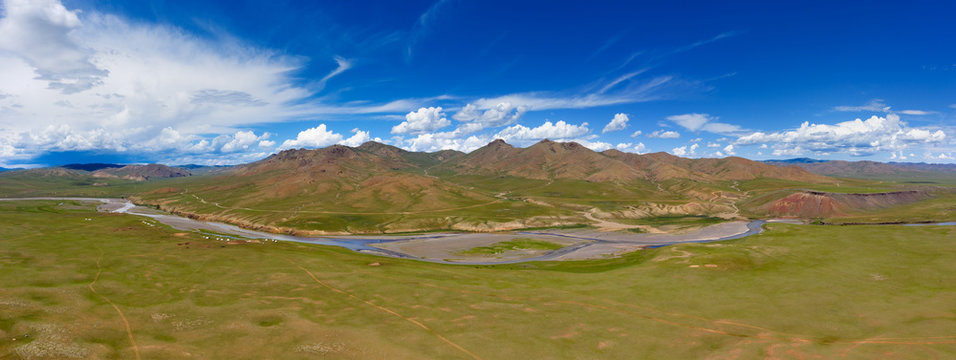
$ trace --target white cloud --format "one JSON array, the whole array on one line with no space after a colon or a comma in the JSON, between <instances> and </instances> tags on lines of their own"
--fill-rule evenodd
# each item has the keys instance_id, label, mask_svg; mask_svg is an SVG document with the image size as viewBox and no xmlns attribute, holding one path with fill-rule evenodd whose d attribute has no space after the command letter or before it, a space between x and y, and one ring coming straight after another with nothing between
<instances>
[{"instance_id":1,"label":"white cloud","mask_svg":"<svg viewBox=\"0 0 956 360\"><path fill-rule=\"evenodd\" d=\"M453 116L454 119L465 123L457 129L460 133L465 134L476 132L486 128L491 128L509 125L516 121L527 111L526 107L507 102L491 103L480 99L479 104L467 104Z\"/></svg>"},{"instance_id":2,"label":"white cloud","mask_svg":"<svg viewBox=\"0 0 956 360\"><path fill-rule=\"evenodd\" d=\"M723 152L730 156L731 156L735 155L735 151L734 146L733 144L730 144L723 148Z\"/></svg>"},{"instance_id":3,"label":"white cloud","mask_svg":"<svg viewBox=\"0 0 956 360\"><path fill-rule=\"evenodd\" d=\"M756 132L739 137L736 143L742 145L761 143L772 143L775 155L799 155L806 151L817 153L828 153L841 152L853 155L868 155L885 150L894 151L917 145L939 143L946 139L945 131L910 127L895 114L889 114L884 117L873 116L866 120L859 119L838 123L834 125L803 123L798 129L771 133Z\"/></svg>"},{"instance_id":4,"label":"white cloud","mask_svg":"<svg viewBox=\"0 0 956 360\"><path fill-rule=\"evenodd\" d=\"M639 137L642 133L642 131L640 130L638 130L631 134L632 139L633 138Z\"/></svg>"},{"instance_id":5,"label":"white cloud","mask_svg":"<svg viewBox=\"0 0 956 360\"><path fill-rule=\"evenodd\" d=\"M439 133L431 133L421 134L414 138L408 139L400 139L397 143L402 147L410 151L423 151L430 152L442 150L453 150L469 152L479 148L489 143L492 139L487 136L470 136L466 138L457 137L453 132L443 132Z\"/></svg>"},{"instance_id":6,"label":"white cloud","mask_svg":"<svg viewBox=\"0 0 956 360\"><path fill-rule=\"evenodd\" d=\"M559 109L577 109L611 105L644 102L661 99L660 89L674 82L671 76L662 76L639 83L632 83L622 87L621 90L605 93L600 92L565 96L558 94L542 92L531 92L511 94L492 98L484 98L471 102L479 109L488 109L502 103L507 103L517 107L521 107L528 111L537 111Z\"/></svg>"},{"instance_id":7,"label":"white cloud","mask_svg":"<svg viewBox=\"0 0 956 360\"><path fill-rule=\"evenodd\" d=\"M693 114L688 114L668 116L667 119L674 122L683 127L691 131L696 131L698 130L711 119L708 114L691 113Z\"/></svg>"},{"instance_id":8,"label":"white cloud","mask_svg":"<svg viewBox=\"0 0 956 360\"><path fill-rule=\"evenodd\" d=\"M51 151L96 150L126 152L163 150L156 157L169 158L201 147L210 151L222 150L253 153L255 146L248 146L248 137L237 140L234 135L246 125L277 122L323 112L362 112L393 111L410 108L415 101L403 100L385 104L329 107L308 99L313 93L294 84L291 72L301 67L301 60L243 44L231 38L201 39L173 26L144 24L93 11L81 12L69 9L57 0L5 0L0 24L0 138L21 157L29 158ZM350 62L337 57L338 67L325 80L348 69ZM49 141L49 134L63 137L62 141ZM177 146L165 148L172 140ZM174 130L179 137L171 137Z\"/></svg>"},{"instance_id":9,"label":"white cloud","mask_svg":"<svg viewBox=\"0 0 956 360\"><path fill-rule=\"evenodd\" d=\"M569 141L576 142L585 147L598 152L610 149L614 147L612 144L604 142L598 141L591 141L583 139L574 139Z\"/></svg>"},{"instance_id":10,"label":"white cloud","mask_svg":"<svg viewBox=\"0 0 956 360\"><path fill-rule=\"evenodd\" d=\"M740 132L742 130L739 126L725 123L715 122L719 117L710 116L709 114L691 113L692 114L687 114L668 116L667 119L691 131L696 131L701 130L713 133L723 134Z\"/></svg>"},{"instance_id":11,"label":"white cloud","mask_svg":"<svg viewBox=\"0 0 956 360\"><path fill-rule=\"evenodd\" d=\"M909 158L904 154L902 150L899 151L891 153L891 160L905 160Z\"/></svg>"},{"instance_id":12,"label":"white cloud","mask_svg":"<svg viewBox=\"0 0 956 360\"><path fill-rule=\"evenodd\" d=\"M834 107L834 111L851 112L859 112L863 111L878 112L890 112L891 107L886 105L882 99L873 99L868 103L864 105L858 106L838 106Z\"/></svg>"},{"instance_id":13,"label":"white cloud","mask_svg":"<svg viewBox=\"0 0 956 360\"><path fill-rule=\"evenodd\" d=\"M266 133L261 136L257 136L253 131L238 131L233 135L231 139L220 148L220 151L226 153L247 150L254 145L260 144L262 141L266 141L271 134Z\"/></svg>"},{"instance_id":14,"label":"white cloud","mask_svg":"<svg viewBox=\"0 0 956 360\"><path fill-rule=\"evenodd\" d=\"M578 125L569 124L563 121L559 121L552 124L549 120L543 124L534 128L529 128L519 124L504 129L493 137L502 139L506 141L519 140L527 140L532 139L536 140L545 139L568 139L580 137L585 135L590 131L585 123Z\"/></svg>"},{"instance_id":15,"label":"white cloud","mask_svg":"<svg viewBox=\"0 0 956 360\"><path fill-rule=\"evenodd\" d=\"M292 139L284 141L280 148L280 149L303 148L319 148L324 147L341 142L343 140L343 136L328 130L325 124L321 124L316 127L299 132L296 139L292 140Z\"/></svg>"},{"instance_id":16,"label":"white cloud","mask_svg":"<svg viewBox=\"0 0 956 360\"><path fill-rule=\"evenodd\" d=\"M679 132L673 131L658 130L646 135L648 136L646 137L653 138L672 139L679 138L680 136Z\"/></svg>"},{"instance_id":17,"label":"white cloud","mask_svg":"<svg viewBox=\"0 0 956 360\"><path fill-rule=\"evenodd\" d=\"M645 144L641 143L637 143L636 145L632 143L620 143L615 146L617 150L625 152L630 152L634 153L643 154L647 152Z\"/></svg>"},{"instance_id":18,"label":"white cloud","mask_svg":"<svg viewBox=\"0 0 956 360\"><path fill-rule=\"evenodd\" d=\"M629 119L628 115L623 113L617 113L610 122L606 125L602 131L603 134L609 132L622 130L626 128L628 123Z\"/></svg>"},{"instance_id":19,"label":"white cloud","mask_svg":"<svg viewBox=\"0 0 956 360\"><path fill-rule=\"evenodd\" d=\"M452 124L445 116L441 107L421 107L417 111L409 112L405 117L405 121L393 127L390 133L397 134L419 134L434 131Z\"/></svg>"},{"instance_id":20,"label":"white cloud","mask_svg":"<svg viewBox=\"0 0 956 360\"><path fill-rule=\"evenodd\" d=\"M906 115L910 115L921 116L934 114L937 113L932 111L916 110L903 110L899 113Z\"/></svg>"},{"instance_id":21,"label":"white cloud","mask_svg":"<svg viewBox=\"0 0 956 360\"><path fill-rule=\"evenodd\" d=\"M935 155L929 152L928 152L924 154L924 159L932 161L945 161L950 160L948 161L956 160L954 157L952 153L938 153L938 155Z\"/></svg>"},{"instance_id":22,"label":"white cloud","mask_svg":"<svg viewBox=\"0 0 956 360\"><path fill-rule=\"evenodd\" d=\"M672 149L671 153L674 155L683 157L687 156L691 156L695 155L696 150L699 148L699 144L696 143L689 146L685 146L679 147Z\"/></svg>"},{"instance_id":23,"label":"white cloud","mask_svg":"<svg viewBox=\"0 0 956 360\"><path fill-rule=\"evenodd\" d=\"M371 138L368 131L362 131L357 128L350 130L353 134L352 136L338 143L346 146L355 147L359 146L362 144L371 140ZM376 141L380 141L380 139L376 138Z\"/></svg>"},{"instance_id":24,"label":"white cloud","mask_svg":"<svg viewBox=\"0 0 956 360\"><path fill-rule=\"evenodd\" d=\"M708 142L708 144L706 146L709 148L718 148L722 146L721 144L717 143Z\"/></svg>"},{"instance_id":25,"label":"white cloud","mask_svg":"<svg viewBox=\"0 0 956 360\"><path fill-rule=\"evenodd\" d=\"M35 73L35 79L45 83L47 89L68 94L86 90L101 83L103 78L109 72L94 64L91 60L93 53L74 40L72 33L83 25L78 15L78 11L66 9L58 0L6 0L3 5L6 16L0 20L0 49L16 55L27 62Z\"/></svg>"},{"instance_id":26,"label":"white cloud","mask_svg":"<svg viewBox=\"0 0 956 360\"><path fill-rule=\"evenodd\" d=\"M326 83L332 78L344 72L352 67L352 63L348 60L344 58L339 56L335 56L334 59L337 65L337 67L321 79L319 81L317 84L317 88L321 90L325 87Z\"/></svg>"}]
</instances>

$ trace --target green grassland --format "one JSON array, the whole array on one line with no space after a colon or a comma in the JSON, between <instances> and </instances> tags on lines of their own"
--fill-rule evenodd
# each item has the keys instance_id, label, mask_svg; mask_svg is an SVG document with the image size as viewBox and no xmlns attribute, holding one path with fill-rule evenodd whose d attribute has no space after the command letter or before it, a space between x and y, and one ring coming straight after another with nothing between
<instances>
[{"instance_id":1,"label":"green grassland","mask_svg":"<svg viewBox=\"0 0 956 360\"><path fill-rule=\"evenodd\" d=\"M837 224L846 223L889 223L950 222L956 220L956 192L950 191L939 191L934 194L932 198L918 202L861 213L847 215L836 218L823 219L825 222Z\"/></svg>"},{"instance_id":2,"label":"green grassland","mask_svg":"<svg viewBox=\"0 0 956 360\"><path fill-rule=\"evenodd\" d=\"M679 215L670 215L668 216L662 216L648 217L635 219L619 220L619 222L627 224L648 225L657 227L670 225L689 226L704 226L719 223L725 221L725 219L713 217L688 215L689 216Z\"/></svg>"},{"instance_id":3,"label":"green grassland","mask_svg":"<svg viewBox=\"0 0 956 360\"><path fill-rule=\"evenodd\" d=\"M460 251L459 254L466 255L498 255L506 252L526 250L553 250L562 249L563 245L545 241L528 238L514 238L513 240L498 242L488 246L476 247Z\"/></svg>"},{"instance_id":4,"label":"green grassland","mask_svg":"<svg viewBox=\"0 0 956 360\"><path fill-rule=\"evenodd\" d=\"M279 232L348 233L402 233L453 229L463 231L488 231L521 228L557 227L592 223L583 215L592 208L605 212L604 219L625 224L678 227L701 226L717 222L720 217L766 218L766 205L797 191L812 190L842 193L867 193L921 189L938 193L934 198L900 207L854 211L826 221L835 223L848 222L945 221L953 219L953 207L947 205L956 199L948 186L884 180L840 179L838 183L818 184L763 178L746 181L699 181L675 178L658 183L643 181L601 183L566 179L539 180L507 176L484 176L437 173L443 182L438 191L434 187L387 189L371 191L353 183L324 180L313 184L306 178L301 186L278 186L271 183L280 171L237 177L210 175L136 182L131 180L94 178L90 176L42 176L28 172L0 173L0 197L50 196L132 197L138 202L154 205L175 213ZM688 210L663 208L681 206L690 203L702 204ZM92 186L97 182L110 184L106 186Z\"/></svg>"},{"instance_id":5,"label":"green grassland","mask_svg":"<svg viewBox=\"0 0 956 360\"><path fill-rule=\"evenodd\" d=\"M6 197L69 196L96 197L120 197L154 189L170 182L181 181L185 178L161 179L154 180L147 182L142 182L118 178L97 178L89 175L69 176L41 175L28 171L12 171L10 172L0 173L0 196Z\"/></svg>"},{"instance_id":6,"label":"green grassland","mask_svg":"<svg viewBox=\"0 0 956 360\"><path fill-rule=\"evenodd\" d=\"M672 246L637 252L615 259L488 266L442 265L359 254L340 248L288 243L247 243L234 245L143 223L141 217L96 212L71 202L0 202L0 359L87 358L159 359L188 357L210 359L259 358L417 359L604 358L611 359L790 358L956 358L956 229L949 227L767 225L768 232L740 240Z\"/></svg>"}]
</instances>

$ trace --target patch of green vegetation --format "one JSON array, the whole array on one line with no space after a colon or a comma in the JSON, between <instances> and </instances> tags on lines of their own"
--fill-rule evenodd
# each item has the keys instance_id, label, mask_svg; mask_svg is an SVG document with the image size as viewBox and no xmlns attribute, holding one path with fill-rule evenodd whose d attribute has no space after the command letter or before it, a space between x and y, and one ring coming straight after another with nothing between
<instances>
[{"instance_id":1,"label":"patch of green vegetation","mask_svg":"<svg viewBox=\"0 0 956 360\"><path fill-rule=\"evenodd\" d=\"M530 250L534 251L539 250L555 250L563 248L563 245L541 240L526 238L514 238L509 241L498 242L488 246L476 247L457 252L462 255L495 255L513 251Z\"/></svg>"},{"instance_id":2,"label":"patch of green vegetation","mask_svg":"<svg viewBox=\"0 0 956 360\"><path fill-rule=\"evenodd\" d=\"M738 240L647 249L611 259L484 266L445 265L367 255L340 248L294 243L223 245L194 233L181 234L163 226L147 227L140 217L78 209L58 213L17 211L51 202L0 202L0 358L17 358L25 345L85 351L88 358L136 358L123 321L125 317L142 358L179 358L187 354L203 359L324 357L337 358L468 358L501 359L520 354L532 358L648 358L693 359L712 357L764 358L770 355L815 358L893 358L911 359L956 357L956 345L946 339L954 334L953 307L956 297L956 228L949 226L820 226L768 224L764 233Z\"/></svg>"},{"instance_id":3,"label":"patch of green vegetation","mask_svg":"<svg viewBox=\"0 0 956 360\"><path fill-rule=\"evenodd\" d=\"M728 220L722 218L698 215L668 215L664 216L649 217L630 219L615 219L615 221L627 224L658 226L673 225L696 226L702 226L715 224L723 222Z\"/></svg>"},{"instance_id":4,"label":"patch of green vegetation","mask_svg":"<svg viewBox=\"0 0 956 360\"><path fill-rule=\"evenodd\" d=\"M590 225L586 224L568 224L570 225L565 225L546 227L530 227L511 230L514 231L530 231L551 230L560 230L575 229L579 229L590 228Z\"/></svg>"}]
</instances>

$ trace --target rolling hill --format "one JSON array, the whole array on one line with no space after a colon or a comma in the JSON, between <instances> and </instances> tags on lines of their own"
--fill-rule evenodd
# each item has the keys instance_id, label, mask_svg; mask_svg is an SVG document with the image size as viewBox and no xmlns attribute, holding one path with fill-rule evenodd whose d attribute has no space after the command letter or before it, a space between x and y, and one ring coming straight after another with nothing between
<instances>
[{"instance_id":1,"label":"rolling hill","mask_svg":"<svg viewBox=\"0 0 956 360\"><path fill-rule=\"evenodd\" d=\"M663 217L680 222L679 217L732 219L750 217L787 216L811 219L860 216L882 211L882 217L896 216L888 212L898 206L913 206L935 200L927 216L942 218L952 215L945 202L951 192L929 186L833 178L808 171L802 165L825 165L829 162L791 161L780 166L734 157L718 159L687 159L664 153L636 154L610 150L598 153L574 142L563 143L545 140L522 149L498 139L468 154L456 151L414 152L371 141L356 147L337 145L311 150L302 149L286 150L256 162L204 172L202 176L192 176L188 170L153 164L102 168L92 172L62 168L7 172L0 176L0 193L22 196L46 193L108 196L119 195L172 212L207 220L223 221L271 231L322 234L345 233L386 233L450 229L474 231L497 231L531 227L580 226L598 221L643 224L646 219ZM920 196L854 196L853 191L895 193L919 192Z\"/></svg>"},{"instance_id":2,"label":"rolling hill","mask_svg":"<svg viewBox=\"0 0 956 360\"><path fill-rule=\"evenodd\" d=\"M768 160L763 163L775 165L789 165L798 166L814 173L827 176L882 180L912 181L949 184L956 184L956 164L938 164L893 162L885 163L870 161L815 160L814 159L798 158L799 159L776 160Z\"/></svg>"}]
</instances>

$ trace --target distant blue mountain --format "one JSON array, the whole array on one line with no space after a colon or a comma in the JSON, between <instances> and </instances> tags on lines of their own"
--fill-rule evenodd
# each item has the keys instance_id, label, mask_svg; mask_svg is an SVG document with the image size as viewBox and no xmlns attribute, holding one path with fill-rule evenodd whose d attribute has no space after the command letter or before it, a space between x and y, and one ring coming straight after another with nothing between
<instances>
[{"instance_id":1,"label":"distant blue mountain","mask_svg":"<svg viewBox=\"0 0 956 360\"><path fill-rule=\"evenodd\" d=\"M793 158L791 159L780 159L764 160L761 162L768 163L782 163L795 164L799 164L820 163L828 161L826 160L821 160L809 158Z\"/></svg>"},{"instance_id":2,"label":"distant blue mountain","mask_svg":"<svg viewBox=\"0 0 956 360\"><path fill-rule=\"evenodd\" d=\"M191 164L188 164L184 165L177 165L173 167L177 167L191 170L195 169L204 168L225 168L234 167L231 165L205 165Z\"/></svg>"},{"instance_id":3,"label":"distant blue mountain","mask_svg":"<svg viewBox=\"0 0 956 360\"><path fill-rule=\"evenodd\" d=\"M94 171L102 169L113 168L120 168L126 165L106 163L86 163L84 164L70 164L59 166L61 167L75 170Z\"/></svg>"}]
</instances>

